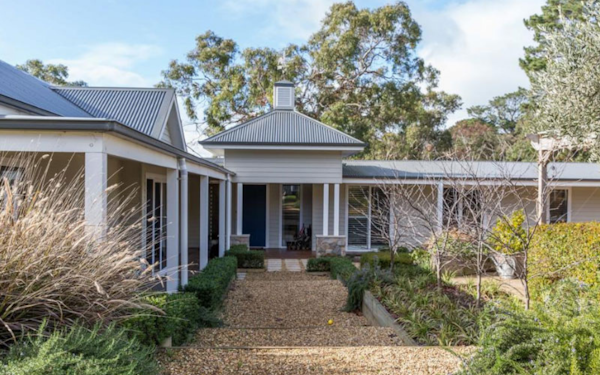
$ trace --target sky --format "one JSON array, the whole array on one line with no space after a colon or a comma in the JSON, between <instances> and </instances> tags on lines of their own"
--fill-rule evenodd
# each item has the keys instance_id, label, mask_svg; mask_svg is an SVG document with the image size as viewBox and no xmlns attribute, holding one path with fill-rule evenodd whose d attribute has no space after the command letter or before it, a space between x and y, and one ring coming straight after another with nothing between
<instances>
[{"instance_id":1,"label":"sky","mask_svg":"<svg viewBox=\"0 0 600 375\"><path fill-rule=\"evenodd\" d=\"M91 86L152 86L161 80L161 73L172 59L182 59L194 46L194 38L207 30L212 30L221 36L235 40L242 47L283 47L290 43L302 43L319 28L320 22L334 0L91 0L80 1L52 0L0 0L0 59L12 64L22 63L28 59L37 58L47 63L63 63L69 67L70 80L84 80ZM524 47L532 44L533 34L524 27L523 20L538 12L546 0L406 0L416 21L421 25L423 34L417 53L441 72L439 86L444 91L460 95L464 102L462 109L450 116L446 126L466 117L466 107L487 103L492 98L528 86L528 79L518 65ZM374 8L391 2L384 0L355 0L356 6ZM185 131L189 141L196 135L188 124Z\"/></svg>"}]
</instances>

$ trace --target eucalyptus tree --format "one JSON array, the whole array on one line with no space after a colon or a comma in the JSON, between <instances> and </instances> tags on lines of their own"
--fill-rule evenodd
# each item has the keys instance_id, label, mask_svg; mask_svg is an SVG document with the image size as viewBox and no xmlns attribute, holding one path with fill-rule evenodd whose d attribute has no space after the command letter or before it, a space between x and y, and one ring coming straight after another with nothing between
<instances>
[{"instance_id":1,"label":"eucalyptus tree","mask_svg":"<svg viewBox=\"0 0 600 375\"><path fill-rule=\"evenodd\" d=\"M17 68L33 76L51 84L61 86L74 86L83 87L87 86L87 83L83 81L68 81L69 74L67 65L61 64L44 64L40 59L31 59L22 64L15 65Z\"/></svg>"}]
</instances>

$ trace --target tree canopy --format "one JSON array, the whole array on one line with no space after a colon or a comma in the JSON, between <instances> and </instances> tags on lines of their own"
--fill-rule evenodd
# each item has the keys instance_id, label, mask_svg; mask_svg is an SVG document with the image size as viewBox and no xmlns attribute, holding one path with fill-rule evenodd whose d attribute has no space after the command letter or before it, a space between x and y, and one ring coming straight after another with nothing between
<instances>
[{"instance_id":1,"label":"tree canopy","mask_svg":"<svg viewBox=\"0 0 600 375\"><path fill-rule=\"evenodd\" d=\"M408 6L403 1L373 9L358 9L353 2L333 4L322 22L320 29L303 45L290 45L280 50L269 48L248 48L241 50L235 41L223 38L208 30L196 38L196 45L184 61L174 60L163 74L164 78L160 85L174 87L183 98L188 116L193 119L206 121L208 135L220 131L229 125L246 121L271 109L273 83L285 78L296 83L296 109L370 144L367 153L374 152L389 140L407 143L415 133L420 135L411 146L410 152L418 154L434 142L448 115L460 107L460 97L437 90L438 71L417 56L416 49L421 39L421 29L412 17ZM400 150L401 157L409 156Z\"/></svg>"},{"instance_id":2,"label":"tree canopy","mask_svg":"<svg viewBox=\"0 0 600 375\"><path fill-rule=\"evenodd\" d=\"M31 59L22 64L16 65L17 68L33 76L51 84L61 86L76 86L83 87L87 86L87 83L83 81L76 81L70 82L66 80L69 78L68 67L62 64L44 64L40 59Z\"/></svg>"}]
</instances>

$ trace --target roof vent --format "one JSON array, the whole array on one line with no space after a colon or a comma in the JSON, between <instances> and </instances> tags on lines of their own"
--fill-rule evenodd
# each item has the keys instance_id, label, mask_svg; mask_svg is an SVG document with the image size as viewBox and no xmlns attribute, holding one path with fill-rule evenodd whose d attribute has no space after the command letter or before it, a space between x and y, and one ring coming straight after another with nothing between
<instances>
[{"instance_id":1,"label":"roof vent","mask_svg":"<svg viewBox=\"0 0 600 375\"><path fill-rule=\"evenodd\" d=\"M294 110L295 95L295 91L294 84L289 81L279 81L274 84L274 110Z\"/></svg>"}]
</instances>

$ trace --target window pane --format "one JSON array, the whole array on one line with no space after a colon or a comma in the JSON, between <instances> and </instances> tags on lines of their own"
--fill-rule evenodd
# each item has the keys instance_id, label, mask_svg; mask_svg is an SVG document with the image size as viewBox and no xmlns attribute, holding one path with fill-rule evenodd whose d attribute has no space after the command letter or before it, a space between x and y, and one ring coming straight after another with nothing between
<instances>
[{"instance_id":1,"label":"window pane","mask_svg":"<svg viewBox=\"0 0 600 375\"><path fill-rule=\"evenodd\" d=\"M283 226L282 230L283 242L284 247L288 241L293 241L299 230L300 218L300 185L282 185L282 208Z\"/></svg>"},{"instance_id":2,"label":"window pane","mask_svg":"<svg viewBox=\"0 0 600 375\"><path fill-rule=\"evenodd\" d=\"M372 188L371 205L371 245L375 246L388 245L387 240L389 232L389 206L384 192L379 188Z\"/></svg>"},{"instance_id":3,"label":"window pane","mask_svg":"<svg viewBox=\"0 0 600 375\"><path fill-rule=\"evenodd\" d=\"M368 195L369 188L360 186L350 186L348 192L349 190L348 205L348 211L349 217L367 217L369 208Z\"/></svg>"},{"instance_id":4,"label":"window pane","mask_svg":"<svg viewBox=\"0 0 600 375\"><path fill-rule=\"evenodd\" d=\"M553 190L550 194L549 209L550 207L550 223L558 223L567 221L568 205L568 190Z\"/></svg>"},{"instance_id":5,"label":"window pane","mask_svg":"<svg viewBox=\"0 0 600 375\"><path fill-rule=\"evenodd\" d=\"M444 188L443 193L443 221L444 225L454 226L458 225L459 219L459 204L456 190L452 188Z\"/></svg>"},{"instance_id":6,"label":"window pane","mask_svg":"<svg viewBox=\"0 0 600 375\"><path fill-rule=\"evenodd\" d=\"M367 247L367 232L368 218L364 217L348 217L348 242L349 246Z\"/></svg>"}]
</instances>

